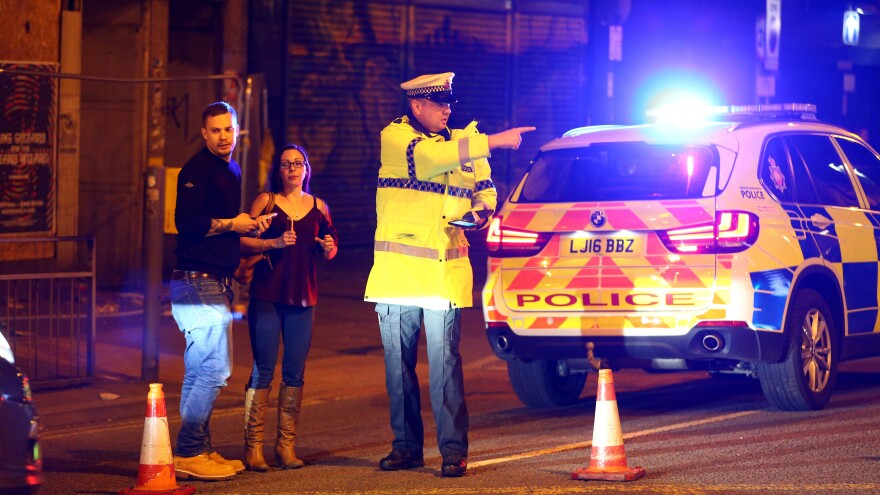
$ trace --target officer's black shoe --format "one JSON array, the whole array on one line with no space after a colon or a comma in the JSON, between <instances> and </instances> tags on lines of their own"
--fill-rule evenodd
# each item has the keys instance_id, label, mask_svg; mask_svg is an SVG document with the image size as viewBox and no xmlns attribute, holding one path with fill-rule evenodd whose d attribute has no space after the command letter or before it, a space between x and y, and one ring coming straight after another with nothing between
<instances>
[{"instance_id":1,"label":"officer's black shoe","mask_svg":"<svg viewBox=\"0 0 880 495\"><path fill-rule=\"evenodd\" d=\"M464 475L467 467L467 458L457 454L452 455L444 455L442 464L441 473L443 477L460 477Z\"/></svg>"},{"instance_id":2,"label":"officer's black shoe","mask_svg":"<svg viewBox=\"0 0 880 495\"><path fill-rule=\"evenodd\" d=\"M379 464L380 470L391 471L411 469L424 466L424 462L422 453L416 452L408 452L397 450L392 450L390 454L380 460Z\"/></svg>"}]
</instances>

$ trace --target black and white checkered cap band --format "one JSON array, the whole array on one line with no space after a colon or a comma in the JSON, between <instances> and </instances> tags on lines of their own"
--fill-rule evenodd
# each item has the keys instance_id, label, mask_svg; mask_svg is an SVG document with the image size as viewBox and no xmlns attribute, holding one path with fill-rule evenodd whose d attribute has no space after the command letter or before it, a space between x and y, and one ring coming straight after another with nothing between
<instances>
[{"instance_id":1,"label":"black and white checkered cap band","mask_svg":"<svg viewBox=\"0 0 880 495\"><path fill-rule=\"evenodd\" d=\"M406 95L409 97L421 97L438 93L449 93L452 91L446 86L438 85L440 86L432 86L428 87L411 89L406 91Z\"/></svg>"}]
</instances>

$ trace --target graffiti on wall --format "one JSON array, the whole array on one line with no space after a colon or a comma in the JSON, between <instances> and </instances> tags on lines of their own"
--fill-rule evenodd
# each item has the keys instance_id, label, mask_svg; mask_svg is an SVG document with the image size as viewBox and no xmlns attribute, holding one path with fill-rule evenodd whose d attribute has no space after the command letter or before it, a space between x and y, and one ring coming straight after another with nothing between
<instances>
[{"instance_id":1,"label":"graffiti on wall","mask_svg":"<svg viewBox=\"0 0 880 495\"><path fill-rule=\"evenodd\" d=\"M334 205L334 220L347 234L366 243L371 241L375 218L375 188L380 159L380 130L406 112L406 102L399 87L400 82L423 73L455 72L455 93L458 98L449 125L460 128L477 119L481 132L492 133L517 125L532 125L539 128L518 155L500 151L492 157L493 180L504 194L520 166L525 166L539 144L559 135L559 130L583 125L584 73L587 37L584 15L514 14L506 9L493 10L379 1L301 0L290 4L287 19L288 33L284 119L286 140L306 146L313 168L312 189Z\"/></svg>"},{"instance_id":2,"label":"graffiti on wall","mask_svg":"<svg viewBox=\"0 0 880 495\"><path fill-rule=\"evenodd\" d=\"M291 81L289 99L287 138L304 145L309 152L316 180L325 172L331 173L322 180L328 189L363 190L373 186L378 165L378 136L381 129L400 114L401 99L397 81L400 70L400 42L392 43L381 29L399 30L403 27L401 6L377 6L358 2L338 1L309 5L299 2L290 18L293 31L298 31L289 44Z\"/></svg>"},{"instance_id":3,"label":"graffiti on wall","mask_svg":"<svg viewBox=\"0 0 880 495\"><path fill-rule=\"evenodd\" d=\"M587 36L584 16L540 15L518 15L512 31L509 11L460 11L450 8L336 0L332 1L304 1L293 3L288 19L291 36L288 43L286 137L308 148L317 180L325 171L332 175L328 185L340 190L364 190L373 187L379 159L379 131L405 111L399 83L419 73L456 71L458 102L450 123L462 126L477 118L484 133L515 125L538 125L535 142L557 136L563 130L583 124L582 106L584 77L583 66ZM492 168L505 164L496 160Z\"/></svg>"}]
</instances>

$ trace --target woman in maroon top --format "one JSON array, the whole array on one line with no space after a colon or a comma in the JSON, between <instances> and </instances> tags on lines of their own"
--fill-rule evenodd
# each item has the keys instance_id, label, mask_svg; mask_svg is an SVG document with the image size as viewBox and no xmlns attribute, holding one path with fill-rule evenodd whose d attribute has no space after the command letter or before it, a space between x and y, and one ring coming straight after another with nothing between
<instances>
[{"instance_id":1,"label":"woman in maroon top","mask_svg":"<svg viewBox=\"0 0 880 495\"><path fill-rule=\"evenodd\" d=\"M246 393L245 412L245 464L248 470L265 471L269 469L262 452L264 423L271 383L278 357L279 341L283 341L282 380L279 393L278 430L275 447L277 467L284 469L300 468L304 463L296 457L294 448L299 411L301 406L305 362L309 351L314 321L314 309L317 299L316 266L318 256L328 260L336 256L338 235L332 224L329 208L324 201L310 194L308 185L311 169L305 149L290 143L282 149L279 161L270 168L266 190L255 198L249 210L252 218L261 214L273 200L272 212L278 214L260 238L241 238L241 250L246 253L265 253L267 259L257 263L249 294L248 322L254 365Z\"/></svg>"}]
</instances>

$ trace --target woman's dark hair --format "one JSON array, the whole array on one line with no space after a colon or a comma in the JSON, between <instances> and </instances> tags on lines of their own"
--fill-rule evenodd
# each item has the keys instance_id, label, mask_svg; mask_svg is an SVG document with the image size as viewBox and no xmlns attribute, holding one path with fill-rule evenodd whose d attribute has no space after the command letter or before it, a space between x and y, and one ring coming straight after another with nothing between
<instances>
[{"instance_id":1,"label":"woman's dark hair","mask_svg":"<svg viewBox=\"0 0 880 495\"><path fill-rule=\"evenodd\" d=\"M305 173L303 177L303 191L310 193L309 183L311 176L311 168L307 152L304 147L292 143L284 146L278 154L278 158L274 160L270 168L265 188L268 192L279 193L283 192L283 183L281 173L281 157L285 151L291 150L295 150L301 153L305 162Z\"/></svg>"}]
</instances>

